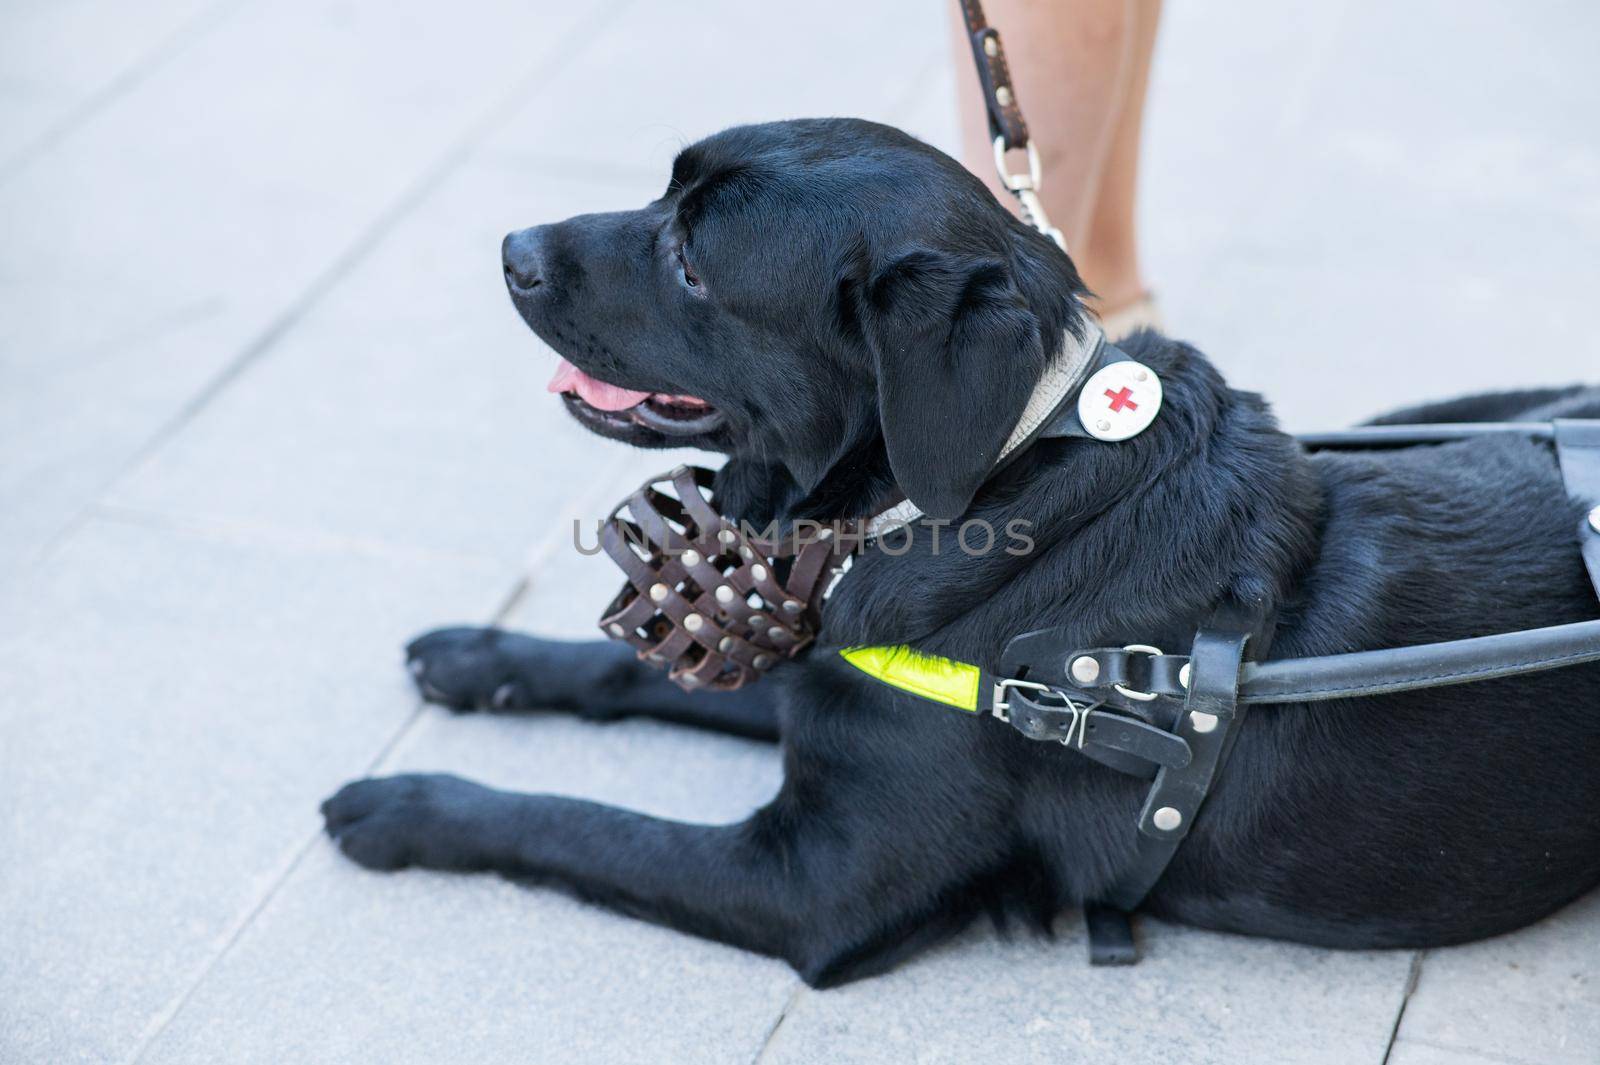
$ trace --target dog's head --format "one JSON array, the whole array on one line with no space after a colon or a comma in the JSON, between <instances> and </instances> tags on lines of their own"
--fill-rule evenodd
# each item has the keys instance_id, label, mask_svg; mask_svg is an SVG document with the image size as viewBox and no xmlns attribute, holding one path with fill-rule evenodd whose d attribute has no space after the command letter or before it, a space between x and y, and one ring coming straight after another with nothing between
<instances>
[{"instance_id":1,"label":"dog's head","mask_svg":"<svg viewBox=\"0 0 1600 1065\"><path fill-rule=\"evenodd\" d=\"M1081 329L1078 277L1066 255L1006 211L977 179L949 157L892 128L856 120L826 119L738 127L703 140L678 155L665 195L639 210L579 217L510 234L503 244L504 271L514 304L525 320L564 360L551 384L580 422L603 435L645 447L696 446L730 453L716 489L725 511L749 520L858 518L902 493L933 517L953 518L968 508L1065 331Z\"/></svg>"}]
</instances>

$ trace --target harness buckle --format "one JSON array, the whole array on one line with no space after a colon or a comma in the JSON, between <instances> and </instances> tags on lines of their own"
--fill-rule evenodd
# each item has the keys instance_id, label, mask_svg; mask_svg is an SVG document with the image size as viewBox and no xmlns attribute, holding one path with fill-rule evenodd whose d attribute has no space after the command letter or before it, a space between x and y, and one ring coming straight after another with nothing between
<instances>
[{"instance_id":1,"label":"harness buckle","mask_svg":"<svg viewBox=\"0 0 1600 1065\"><path fill-rule=\"evenodd\" d=\"M1005 693L1012 688L1040 691L1053 691L1050 685L1013 678L998 678L995 684L991 710L992 716L1010 725L1010 704L1005 698Z\"/></svg>"},{"instance_id":2,"label":"harness buckle","mask_svg":"<svg viewBox=\"0 0 1600 1065\"><path fill-rule=\"evenodd\" d=\"M1044 706L1040 708L1051 712L1071 715L1065 736L1057 741L1063 746L1074 747L1080 750L1085 746L1090 713L1103 703L1081 704L1057 686L1011 678L1002 678L996 682L991 713L1006 724L1014 724L1010 715L1010 702L1003 696L1006 691L1013 688L1039 692L1060 699L1065 706ZM1025 729L1021 730L1031 738L1038 739L1045 737L1033 736Z\"/></svg>"}]
</instances>

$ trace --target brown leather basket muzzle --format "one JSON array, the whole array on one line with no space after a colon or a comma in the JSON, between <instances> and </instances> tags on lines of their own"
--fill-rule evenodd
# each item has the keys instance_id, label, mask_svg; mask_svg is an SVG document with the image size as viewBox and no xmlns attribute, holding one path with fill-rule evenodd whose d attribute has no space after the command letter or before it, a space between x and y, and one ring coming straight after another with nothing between
<instances>
[{"instance_id":1,"label":"brown leather basket muzzle","mask_svg":"<svg viewBox=\"0 0 1600 1065\"><path fill-rule=\"evenodd\" d=\"M854 529L819 527L806 534L757 536L718 513L709 496L714 474L705 468L680 466L663 477L656 477L626 498L610 515L599 532L602 549L621 567L629 580L599 620L602 631L635 647L642 659L668 667L670 678L686 690L731 690L758 679L778 661L794 656L814 639L820 626L821 595L845 561L855 540Z\"/></svg>"}]
</instances>

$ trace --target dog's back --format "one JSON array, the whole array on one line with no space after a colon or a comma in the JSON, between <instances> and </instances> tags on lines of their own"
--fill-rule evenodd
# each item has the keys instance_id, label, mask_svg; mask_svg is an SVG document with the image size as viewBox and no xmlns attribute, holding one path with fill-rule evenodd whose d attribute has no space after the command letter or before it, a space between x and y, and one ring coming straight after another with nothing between
<instances>
[{"instance_id":1,"label":"dog's back","mask_svg":"<svg viewBox=\"0 0 1600 1065\"><path fill-rule=\"evenodd\" d=\"M1410 945L1464 941L1522 926L1595 886L1600 874L1600 692L1600 664L1496 681L1256 712L1238 747L1222 791L1254 787L1258 795L1244 801L1238 791L1207 808L1213 828L1225 826L1222 853L1260 855L1247 876L1216 861L1198 870L1206 851L1181 854L1156 907L1190 922L1341 946ZM1578 551L1583 507L1568 497L1550 444L1521 437L1497 436L1446 444L1379 451L1325 453L1312 458L1327 499L1318 555L1302 576L1278 631L1273 657L1317 655L1472 637L1600 617L1600 604ZM1600 417L1600 388L1481 395L1397 412L1376 420L1385 424ZM1181 890L1189 876L1208 881L1206 892Z\"/></svg>"}]
</instances>

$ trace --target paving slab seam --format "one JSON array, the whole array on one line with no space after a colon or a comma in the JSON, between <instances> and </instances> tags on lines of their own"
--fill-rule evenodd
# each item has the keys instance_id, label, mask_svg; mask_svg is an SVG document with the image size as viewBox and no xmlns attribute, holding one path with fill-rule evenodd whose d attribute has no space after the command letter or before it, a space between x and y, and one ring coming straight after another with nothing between
<instances>
[{"instance_id":1,"label":"paving slab seam","mask_svg":"<svg viewBox=\"0 0 1600 1065\"><path fill-rule=\"evenodd\" d=\"M773 1044L774 1040L785 1021L800 1001L810 990L805 984L797 980L794 988L781 1008L776 1018L764 1037L761 1045L752 1061L751 1065L760 1065L767 1060L768 1053Z\"/></svg>"},{"instance_id":2,"label":"paving slab seam","mask_svg":"<svg viewBox=\"0 0 1600 1065\"><path fill-rule=\"evenodd\" d=\"M140 468L265 355L357 267L377 251L400 222L430 198L472 154L474 148L565 70L618 14L635 0L617 0L593 10L566 35L567 45L517 80L474 120L466 124L466 131L423 171L421 177L380 213L344 251L338 254L275 319L157 429L100 488L96 500ZM47 556L59 541L80 526L92 502L84 507L35 555L35 562Z\"/></svg>"},{"instance_id":3,"label":"paving slab seam","mask_svg":"<svg viewBox=\"0 0 1600 1065\"><path fill-rule=\"evenodd\" d=\"M1400 1032L1407 1006L1418 985L1427 951L1420 948L1413 954L1399 1005L1386 1044L1381 1065L1388 1065Z\"/></svg>"},{"instance_id":4,"label":"paving slab seam","mask_svg":"<svg viewBox=\"0 0 1600 1065\"><path fill-rule=\"evenodd\" d=\"M200 964L194 976L177 996L152 1018L132 1052L122 1060L122 1065L136 1065L177 1017L191 998L288 881L323 835L320 827L311 831L271 879L268 887L221 936L217 948ZM612 464L589 491L580 493L562 510L555 529L540 539L529 553L526 569L502 596L487 620L488 625L503 625L531 589L539 571L551 563L564 540L564 530L570 520L578 520L600 502L616 495L632 456L624 456ZM376 751L360 775L370 776L378 772L400 750L424 718L428 704L419 698L405 718ZM109 513L119 508L105 507Z\"/></svg>"},{"instance_id":5,"label":"paving slab seam","mask_svg":"<svg viewBox=\"0 0 1600 1065\"><path fill-rule=\"evenodd\" d=\"M273 876L267 890L235 920L223 934L218 945L199 965L193 976L174 1000L152 1017L132 1052L122 1059L122 1065L136 1065L186 1005L194 993L207 979L215 967L232 949L242 935L255 920L310 852L319 833L310 834Z\"/></svg>"},{"instance_id":6,"label":"paving slab seam","mask_svg":"<svg viewBox=\"0 0 1600 1065\"><path fill-rule=\"evenodd\" d=\"M33 162L120 97L181 54L188 45L198 40L246 5L247 0L233 0L214 4L193 16L83 100L8 159L0 162L0 187L26 170Z\"/></svg>"},{"instance_id":7,"label":"paving slab seam","mask_svg":"<svg viewBox=\"0 0 1600 1065\"><path fill-rule=\"evenodd\" d=\"M289 859L272 878L268 887L262 894L223 935L217 948L205 959L192 979L172 1002L152 1019L140 1041L131 1054L123 1060L122 1065L136 1065L177 1017L218 965L232 950L244 933L265 910L314 847L321 842L323 832L319 827L308 834ZM380 748L359 775L365 777L375 774L422 719L427 707L425 700L418 699L407 716ZM489 624L502 622L524 592L525 578L495 612Z\"/></svg>"},{"instance_id":8,"label":"paving slab seam","mask_svg":"<svg viewBox=\"0 0 1600 1065\"><path fill-rule=\"evenodd\" d=\"M122 1065L136 1065L177 1017L219 964L232 950L244 933L265 910L323 836L320 826L308 834L287 861L272 878L267 888L224 933L218 946L201 964L194 976L170 1004L153 1017L133 1052L122 1060ZM403 721L368 762L361 776L373 776L423 717L428 704L419 697ZM490 625L502 622L525 592L528 579L524 577L502 602L490 619Z\"/></svg>"}]
</instances>

